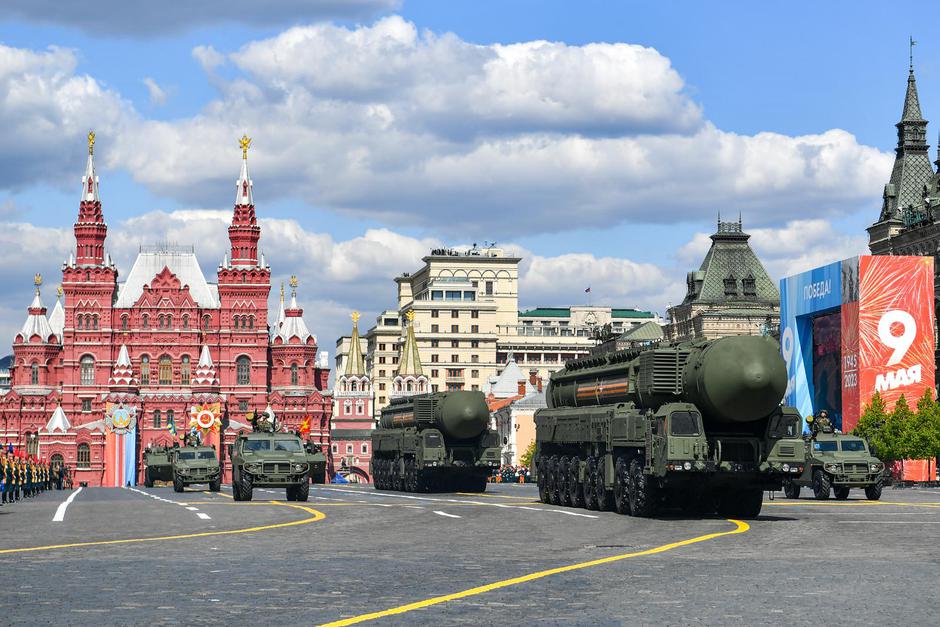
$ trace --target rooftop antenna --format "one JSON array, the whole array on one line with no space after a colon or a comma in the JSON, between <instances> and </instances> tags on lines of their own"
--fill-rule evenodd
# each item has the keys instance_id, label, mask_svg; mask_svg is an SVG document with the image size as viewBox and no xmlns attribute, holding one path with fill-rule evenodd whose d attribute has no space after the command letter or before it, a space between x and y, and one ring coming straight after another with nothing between
<instances>
[{"instance_id":1,"label":"rooftop antenna","mask_svg":"<svg viewBox=\"0 0 940 627\"><path fill-rule=\"evenodd\" d=\"M910 36L909 41L909 71L913 74L913 49L916 44L917 46L917 41L913 40L912 36Z\"/></svg>"}]
</instances>

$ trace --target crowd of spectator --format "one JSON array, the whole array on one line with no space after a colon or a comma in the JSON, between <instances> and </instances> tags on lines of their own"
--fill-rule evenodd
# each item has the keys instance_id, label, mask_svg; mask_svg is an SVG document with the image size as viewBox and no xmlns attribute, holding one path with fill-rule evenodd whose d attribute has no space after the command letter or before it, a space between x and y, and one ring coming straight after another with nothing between
<instances>
[{"instance_id":1,"label":"crowd of spectator","mask_svg":"<svg viewBox=\"0 0 940 627\"><path fill-rule=\"evenodd\" d=\"M501 483L527 483L531 481L529 468L524 466L516 466L505 464L495 474L490 477L490 482Z\"/></svg>"}]
</instances>

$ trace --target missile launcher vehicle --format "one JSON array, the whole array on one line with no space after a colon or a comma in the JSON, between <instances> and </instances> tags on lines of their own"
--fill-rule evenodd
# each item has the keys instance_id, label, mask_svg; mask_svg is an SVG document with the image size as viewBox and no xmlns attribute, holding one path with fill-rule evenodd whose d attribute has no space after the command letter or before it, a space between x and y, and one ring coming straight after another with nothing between
<instances>
[{"instance_id":1,"label":"missile launcher vehicle","mask_svg":"<svg viewBox=\"0 0 940 627\"><path fill-rule=\"evenodd\" d=\"M564 368L552 375L547 392L547 408L537 410L535 466L540 499L546 503L600 510L613 509L622 514L650 516L663 508L678 508L691 513L717 512L728 517L753 518L761 511L763 491L781 489L783 478L799 476L805 464L801 417L795 408L780 405L787 383L786 369L776 341L769 337L739 336L620 351L568 362Z\"/></svg>"},{"instance_id":2,"label":"missile launcher vehicle","mask_svg":"<svg viewBox=\"0 0 940 627\"><path fill-rule=\"evenodd\" d=\"M484 492L488 478L500 465L500 450L497 434L489 429L489 412L482 392L468 391L454 391L424 394L393 400L382 412L379 426L372 434L373 455L370 469L377 489L416 492L447 490Z\"/></svg>"}]
</instances>

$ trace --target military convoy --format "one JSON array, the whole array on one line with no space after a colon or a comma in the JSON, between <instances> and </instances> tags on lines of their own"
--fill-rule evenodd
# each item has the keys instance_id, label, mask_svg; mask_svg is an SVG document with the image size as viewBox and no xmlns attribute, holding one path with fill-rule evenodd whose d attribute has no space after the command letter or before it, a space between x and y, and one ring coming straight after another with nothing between
<instances>
[{"instance_id":1,"label":"military convoy","mask_svg":"<svg viewBox=\"0 0 940 627\"><path fill-rule=\"evenodd\" d=\"M208 484L210 491L217 492L221 489L222 470L214 447L197 445L199 446L186 446L171 449L172 475L173 487L175 492L183 492L185 487L194 484Z\"/></svg>"},{"instance_id":2,"label":"military convoy","mask_svg":"<svg viewBox=\"0 0 940 627\"><path fill-rule=\"evenodd\" d=\"M540 499L546 503L600 510L613 509L622 514L650 516L662 508L679 508L688 512L714 512L730 517L753 518L761 511L763 491L779 489L784 479L803 473L805 458L800 416L796 409L780 405L787 383L786 369L776 341L769 337L744 336L620 351L573 361L552 375L547 392L548 408L537 410L535 466Z\"/></svg>"},{"instance_id":3,"label":"military convoy","mask_svg":"<svg viewBox=\"0 0 940 627\"><path fill-rule=\"evenodd\" d=\"M851 488L863 488L868 500L879 500L882 494L885 465L870 452L867 442L862 438L837 432L826 422L824 426L813 425L810 416L811 433L806 436L806 454L804 470L799 476L787 478L782 487L787 498L799 498L802 487L809 487L818 501L830 499L830 491L839 500L847 500Z\"/></svg>"},{"instance_id":4,"label":"military convoy","mask_svg":"<svg viewBox=\"0 0 940 627\"><path fill-rule=\"evenodd\" d=\"M428 492L434 490L452 490L474 492L484 492L488 478L500 465L500 450L497 433L489 429L489 412L482 391L452 391L423 394L393 400L381 413L380 424L372 433L373 456L370 469L376 489L412 492Z\"/></svg>"}]
</instances>

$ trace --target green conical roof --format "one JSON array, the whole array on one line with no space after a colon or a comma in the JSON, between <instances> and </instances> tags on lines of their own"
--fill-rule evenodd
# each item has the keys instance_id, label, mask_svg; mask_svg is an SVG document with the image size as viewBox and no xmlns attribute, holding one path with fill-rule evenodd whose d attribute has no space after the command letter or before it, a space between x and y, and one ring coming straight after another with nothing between
<instances>
[{"instance_id":1,"label":"green conical roof","mask_svg":"<svg viewBox=\"0 0 940 627\"><path fill-rule=\"evenodd\" d=\"M901 121L923 121L920 107L918 94L916 86L916 80L912 68L909 73L908 81Z\"/></svg>"}]
</instances>

